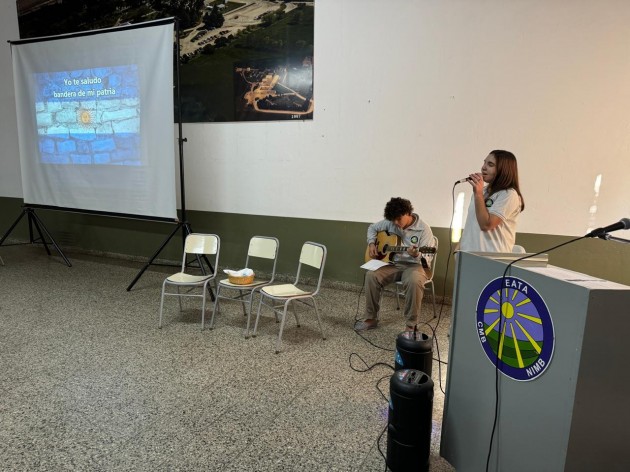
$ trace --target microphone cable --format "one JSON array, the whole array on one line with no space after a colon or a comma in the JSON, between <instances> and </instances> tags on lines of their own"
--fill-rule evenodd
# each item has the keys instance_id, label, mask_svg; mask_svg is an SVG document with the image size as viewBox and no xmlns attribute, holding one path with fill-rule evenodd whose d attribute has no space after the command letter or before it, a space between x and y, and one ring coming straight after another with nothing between
<instances>
[{"instance_id":1,"label":"microphone cable","mask_svg":"<svg viewBox=\"0 0 630 472\"><path fill-rule=\"evenodd\" d=\"M436 333L441 321L446 297L446 285L448 278L451 256L453 251L452 234L452 229L454 218L455 197L454 192L456 185L460 182L458 182L453 185L451 193L452 199L452 208L448 234L449 236L449 247L443 285L440 307L436 323L434 328L429 322L425 323L432 331L434 344L435 343L437 358L432 359L438 363L438 385L442 394L447 395L442 384L443 380L442 365L448 366L448 362L441 360L440 348L438 338ZM452 322L453 312L451 312L451 324Z\"/></svg>"},{"instance_id":2,"label":"microphone cable","mask_svg":"<svg viewBox=\"0 0 630 472\"><path fill-rule=\"evenodd\" d=\"M452 237L453 227L452 229L454 218L455 196L454 192L455 188L458 183L454 183L451 194L452 198L452 204L451 219L449 225L448 238L449 236L449 249L447 258L446 269L443 286L442 301L435 329L437 329L441 321L442 314L442 310L444 305L446 290L446 283L449 271L451 256L453 252L453 246Z\"/></svg>"},{"instance_id":3,"label":"microphone cable","mask_svg":"<svg viewBox=\"0 0 630 472\"><path fill-rule=\"evenodd\" d=\"M495 365L495 399L493 425L490 437L485 471L489 472L489 468L493 445L495 435L499 417L500 395L500 385L499 366L502 361L497 355L497 361ZM577 241L587 238L589 236L581 236L544 250L535 253L529 254L513 260L507 265L501 277L501 283L499 293L499 307L503 307L503 296L506 277L511 270L512 266L516 263L554 250ZM501 333L504 317L500 310L499 315L498 333ZM497 453L497 461L499 457Z\"/></svg>"}]
</instances>

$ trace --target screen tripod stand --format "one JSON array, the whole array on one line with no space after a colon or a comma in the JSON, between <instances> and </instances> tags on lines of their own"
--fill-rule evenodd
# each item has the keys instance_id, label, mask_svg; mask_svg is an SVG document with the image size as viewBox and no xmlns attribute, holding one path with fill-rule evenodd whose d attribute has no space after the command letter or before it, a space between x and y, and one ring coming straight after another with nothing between
<instances>
[{"instance_id":1,"label":"screen tripod stand","mask_svg":"<svg viewBox=\"0 0 630 472\"><path fill-rule=\"evenodd\" d=\"M25 206L16 220L5 233L0 240L0 247L5 240L25 215L27 216L29 228L29 243L32 244L41 242L44 246L48 255L51 255L44 233L51 243L63 259L68 267L71 267L72 265L59 246L49 232L44 224L35 212L34 208ZM34 227L40 237L36 239L34 236Z\"/></svg>"}]
</instances>

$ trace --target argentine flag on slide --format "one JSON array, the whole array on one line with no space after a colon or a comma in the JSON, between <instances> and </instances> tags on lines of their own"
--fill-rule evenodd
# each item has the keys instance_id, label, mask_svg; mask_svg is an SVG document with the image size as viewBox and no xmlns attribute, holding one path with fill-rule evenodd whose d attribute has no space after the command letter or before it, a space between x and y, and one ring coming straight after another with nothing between
<instances>
[{"instance_id":1,"label":"argentine flag on slide","mask_svg":"<svg viewBox=\"0 0 630 472\"><path fill-rule=\"evenodd\" d=\"M140 154L140 105L138 65L121 66L85 69L70 71L35 74L36 94L35 109L41 163L54 164L143 166Z\"/></svg>"}]
</instances>

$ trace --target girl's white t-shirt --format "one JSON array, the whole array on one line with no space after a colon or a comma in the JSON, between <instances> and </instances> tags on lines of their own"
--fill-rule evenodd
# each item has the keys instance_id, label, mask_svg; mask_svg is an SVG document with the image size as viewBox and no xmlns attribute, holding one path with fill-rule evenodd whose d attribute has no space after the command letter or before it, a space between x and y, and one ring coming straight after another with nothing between
<instances>
[{"instance_id":1,"label":"girl's white t-shirt","mask_svg":"<svg viewBox=\"0 0 630 472\"><path fill-rule=\"evenodd\" d=\"M471 198L466 223L460 243L460 250L471 252L511 252L515 242L516 228L516 223L521 210L521 198L513 188L497 192L488 198L484 188L484 195L489 213L497 216L503 220L501 224L491 231L481 231L475 213L474 194Z\"/></svg>"}]
</instances>

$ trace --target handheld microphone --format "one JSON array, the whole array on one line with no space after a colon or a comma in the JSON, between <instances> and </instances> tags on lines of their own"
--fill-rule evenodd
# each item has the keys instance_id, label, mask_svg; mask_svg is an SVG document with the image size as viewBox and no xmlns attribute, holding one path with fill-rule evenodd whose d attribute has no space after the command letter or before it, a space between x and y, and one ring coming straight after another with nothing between
<instances>
[{"instance_id":1,"label":"handheld microphone","mask_svg":"<svg viewBox=\"0 0 630 472\"><path fill-rule=\"evenodd\" d=\"M471 178L470 177L466 177L466 178L461 179L455 182L456 185L462 183L469 181L471 181Z\"/></svg>"},{"instance_id":2,"label":"handheld microphone","mask_svg":"<svg viewBox=\"0 0 630 472\"><path fill-rule=\"evenodd\" d=\"M599 237L609 232L615 231L623 229L630 229L630 218L623 218L618 222L614 223L605 227L596 229L585 235L585 237Z\"/></svg>"}]
</instances>

